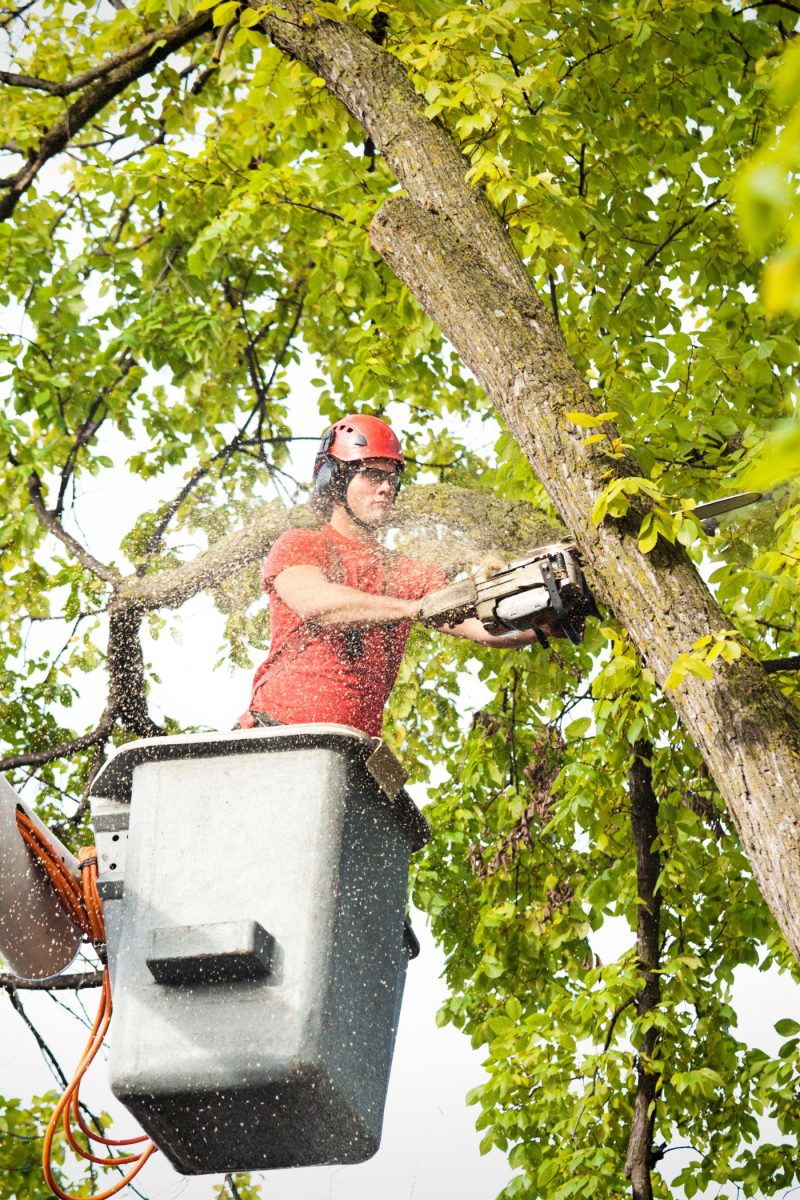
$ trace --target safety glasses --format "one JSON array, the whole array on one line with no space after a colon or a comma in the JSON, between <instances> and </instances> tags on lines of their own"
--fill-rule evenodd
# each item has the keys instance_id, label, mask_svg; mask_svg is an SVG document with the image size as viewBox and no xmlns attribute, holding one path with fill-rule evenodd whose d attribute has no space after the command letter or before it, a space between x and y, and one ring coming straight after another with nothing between
<instances>
[{"instance_id":1,"label":"safety glasses","mask_svg":"<svg viewBox=\"0 0 800 1200\"><path fill-rule=\"evenodd\" d=\"M401 472L397 471L392 471L388 472L377 468L361 467L356 471L360 476L367 479L372 485L377 486L385 482L389 482L395 493L399 490L401 479Z\"/></svg>"}]
</instances>

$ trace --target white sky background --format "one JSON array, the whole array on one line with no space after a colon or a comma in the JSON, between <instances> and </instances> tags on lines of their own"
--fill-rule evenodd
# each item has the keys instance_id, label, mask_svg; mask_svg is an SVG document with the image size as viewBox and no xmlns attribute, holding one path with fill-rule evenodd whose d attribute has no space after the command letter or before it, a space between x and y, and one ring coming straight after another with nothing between
<instances>
[{"instance_id":1,"label":"white sky background","mask_svg":"<svg viewBox=\"0 0 800 1200\"><path fill-rule=\"evenodd\" d=\"M473 1051L465 1037L452 1028L436 1029L434 1016L446 993L439 976L444 962L418 913L414 925L422 943L422 955L410 964L387 1104L383 1143L375 1158L362 1166L271 1172L262 1175L264 1200L371 1200L378 1195L393 1200L440 1200L443 1195L457 1195L466 1200L492 1200L512 1175L504 1155L496 1151L481 1158L474 1123L479 1110L464 1105L465 1092L483 1080L482 1051ZM167 615L168 627L145 651L161 678L150 696L155 717L167 711L183 723L227 730L248 702L251 672L221 667L214 671L222 638L222 620L206 595ZM92 552L102 559L112 559L140 504L149 508L181 486L178 473L156 498L153 485L117 472L83 480L78 503L79 526ZM774 1022L784 1016L800 1017L800 997L789 979L742 969L736 991L742 1036L769 1051L777 1048ZM26 1098L55 1085L30 1035L8 1004L0 1004L0 1093ZM70 1075L86 1034L49 997L23 993L23 1002ZM136 1183L150 1200L209 1197L217 1176L184 1179L156 1157L144 1170ZM292 371L292 428L297 432L320 433L315 394L308 380L316 372L306 360ZM134 1123L108 1093L102 1064L97 1063L83 1094L92 1107L121 1114L116 1132L125 1137ZM98 712L106 677L99 672L94 690L87 680L71 724L89 723ZM607 962L630 945L631 934L614 922L594 942ZM482 702L482 685L465 677L462 698L465 720ZM302 479L309 476L314 443L300 442L294 456L295 473ZM467 432L475 447L489 448L496 430L476 419ZM669 1154L660 1168L668 1178L687 1160L684 1153ZM89 992L83 998L91 1012L97 997ZM424 791L416 789L415 800L424 806ZM254 502L271 497L265 480L264 492Z\"/></svg>"}]
</instances>

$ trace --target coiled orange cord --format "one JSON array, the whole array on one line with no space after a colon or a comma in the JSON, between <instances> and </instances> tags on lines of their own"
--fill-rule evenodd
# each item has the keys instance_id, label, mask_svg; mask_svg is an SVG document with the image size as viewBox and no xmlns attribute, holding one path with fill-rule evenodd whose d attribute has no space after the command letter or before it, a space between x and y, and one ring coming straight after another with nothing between
<instances>
[{"instance_id":1,"label":"coiled orange cord","mask_svg":"<svg viewBox=\"0 0 800 1200\"><path fill-rule=\"evenodd\" d=\"M81 885L77 883L49 841L19 806L16 815L19 832L42 866L72 921L82 930L95 947L104 965L100 1004L90 1035L72 1079L52 1114L44 1139L43 1168L45 1179L52 1192L61 1200L80 1200L61 1188L55 1179L52 1162L53 1139L61 1121L68 1143L77 1154L92 1163L109 1167L133 1166L131 1170L107 1190L96 1194L88 1200L107 1200L131 1182L158 1147L143 1134L129 1139L106 1138L91 1131L81 1116L79 1106L79 1089L84 1075L100 1049L111 1019L112 1011L110 979L105 950L105 930L101 900L97 887L97 860L95 847L83 847L79 853ZM139 1152L105 1157L94 1154L79 1144L72 1128L71 1117L87 1139L107 1147L123 1147L144 1144Z\"/></svg>"}]
</instances>

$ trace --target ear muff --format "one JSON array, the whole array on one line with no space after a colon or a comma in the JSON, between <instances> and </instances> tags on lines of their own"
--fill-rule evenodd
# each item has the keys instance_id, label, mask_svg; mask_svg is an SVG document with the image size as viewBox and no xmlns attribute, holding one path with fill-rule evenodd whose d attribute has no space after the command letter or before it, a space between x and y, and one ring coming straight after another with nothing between
<instances>
[{"instance_id":1,"label":"ear muff","mask_svg":"<svg viewBox=\"0 0 800 1200\"><path fill-rule=\"evenodd\" d=\"M326 456L319 468L314 483L316 493L325 499L339 500L346 486L345 476L340 463L330 456Z\"/></svg>"},{"instance_id":2,"label":"ear muff","mask_svg":"<svg viewBox=\"0 0 800 1200\"><path fill-rule=\"evenodd\" d=\"M314 483L316 493L322 496L326 496L329 493L332 476L335 472L333 461L327 457L321 465L316 475Z\"/></svg>"}]
</instances>

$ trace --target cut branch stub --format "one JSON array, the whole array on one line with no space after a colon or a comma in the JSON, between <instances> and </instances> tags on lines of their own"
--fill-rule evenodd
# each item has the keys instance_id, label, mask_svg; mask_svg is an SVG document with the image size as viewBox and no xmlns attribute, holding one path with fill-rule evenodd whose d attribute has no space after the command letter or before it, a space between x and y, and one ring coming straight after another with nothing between
<instances>
[{"instance_id":1,"label":"cut branch stub","mask_svg":"<svg viewBox=\"0 0 800 1200\"><path fill-rule=\"evenodd\" d=\"M511 558L547 541L556 541L564 536L564 529L528 502L508 501L491 494L445 485L405 486L392 517L392 529L400 532L404 551L440 565L448 574L493 552ZM266 507L243 529L222 538L190 562L155 575L126 578L115 591L120 604L144 611L178 607L202 590L214 589L239 571L264 558L275 539L289 528L317 528L320 520L304 503L288 510L276 504Z\"/></svg>"},{"instance_id":2,"label":"cut branch stub","mask_svg":"<svg viewBox=\"0 0 800 1200\"><path fill-rule=\"evenodd\" d=\"M463 238L469 238L476 254L483 258L486 268L524 295L532 291L530 280L510 241L504 235L501 220L480 189L464 186L469 165L447 130L425 117L425 103L415 92L400 62L348 20L334 21L319 17L313 5L300 0L283 0L280 13L264 13L260 26L279 49L300 60L326 81L331 91L361 125L378 148L407 194L420 204L448 215ZM249 6L263 13L259 0L249 0Z\"/></svg>"}]
</instances>

